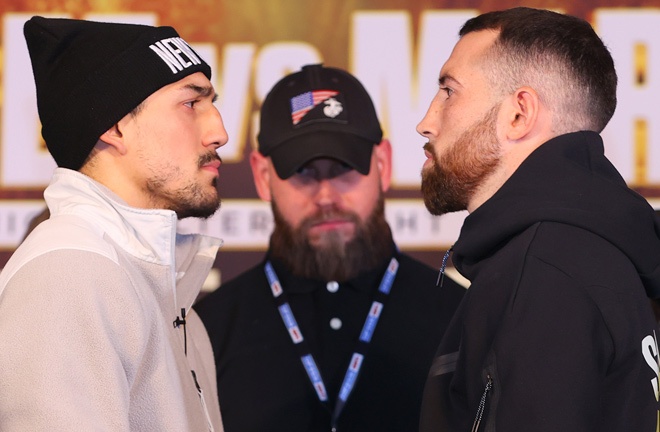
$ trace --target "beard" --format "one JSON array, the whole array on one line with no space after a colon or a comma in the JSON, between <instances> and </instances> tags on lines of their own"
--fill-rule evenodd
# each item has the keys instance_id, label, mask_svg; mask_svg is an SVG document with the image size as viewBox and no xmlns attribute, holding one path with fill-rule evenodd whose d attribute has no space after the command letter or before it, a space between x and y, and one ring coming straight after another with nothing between
<instances>
[{"instance_id":1,"label":"beard","mask_svg":"<svg viewBox=\"0 0 660 432\"><path fill-rule=\"evenodd\" d=\"M297 229L285 221L275 202L272 203L275 226L270 242L271 255L284 263L291 273L296 276L311 279L342 282L380 266L385 259L392 256L394 249L390 228L384 216L384 197L381 193L374 210L363 223L354 212L343 212L336 209L317 213L303 220ZM338 232L327 232L326 242L319 246L311 246L308 236L308 229L317 222L339 216L353 221L356 227L353 239L346 243Z\"/></svg>"},{"instance_id":2,"label":"beard","mask_svg":"<svg viewBox=\"0 0 660 432\"><path fill-rule=\"evenodd\" d=\"M433 164L422 170L422 179L421 190L426 208L432 215L441 215L447 213L466 210L476 191L495 170L499 166L501 159L501 150L496 133L496 120L500 105L495 105L481 119L476 122L454 142L450 144L440 161L434 147L428 142L423 148L433 155Z\"/></svg>"},{"instance_id":3,"label":"beard","mask_svg":"<svg viewBox=\"0 0 660 432\"><path fill-rule=\"evenodd\" d=\"M163 208L174 211L179 219L191 217L196 217L205 219L213 215L219 208L221 202L217 190L217 176L210 181L215 191L209 192L207 190L209 185L203 185L193 180L183 186L173 190L166 187L173 179L184 175L178 165L170 165L165 169L160 170L158 174L148 179L145 187L150 196L155 208ZM204 165L215 160L220 160L219 156L214 152L199 157L197 165L199 170Z\"/></svg>"}]
</instances>

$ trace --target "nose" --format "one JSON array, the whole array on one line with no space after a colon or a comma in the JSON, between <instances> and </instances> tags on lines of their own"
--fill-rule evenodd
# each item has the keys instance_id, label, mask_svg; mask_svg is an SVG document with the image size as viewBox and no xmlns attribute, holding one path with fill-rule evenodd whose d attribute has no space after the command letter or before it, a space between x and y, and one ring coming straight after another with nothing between
<instances>
[{"instance_id":1,"label":"nose","mask_svg":"<svg viewBox=\"0 0 660 432\"><path fill-rule=\"evenodd\" d=\"M437 107L436 98L434 98L429 107L425 115L416 128L416 131L421 135L428 139L438 135L439 129L436 119L438 118L439 112Z\"/></svg>"},{"instance_id":2,"label":"nose","mask_svg":"<svg viewBox=\"0 0 660 432\"><path fill-rule=\"evenodd\" d=\"M203 141L204 146L213 146L216 150L228 142L228 135L223 122L222 117L218 109L213 105L209 112L206 124L206 129Z\"/></svg>"},{"instance_id":3,"label":"nose","mask_svg":"<svg viewBox=\"0 0 660 432\"><path fill-rule=\"evenodd\" d=\"M329 179L325 178L318 181L315 195L315 199L316 205L322 208L327 208L336 205L337 201L339 195L337 190L333 183L333 179Z\"/></svg>"}]
</instances>

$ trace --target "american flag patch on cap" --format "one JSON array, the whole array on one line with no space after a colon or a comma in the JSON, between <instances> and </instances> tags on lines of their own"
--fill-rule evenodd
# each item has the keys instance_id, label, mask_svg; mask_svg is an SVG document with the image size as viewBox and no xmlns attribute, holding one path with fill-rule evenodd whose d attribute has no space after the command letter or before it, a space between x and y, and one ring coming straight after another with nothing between
<instances>
[{"instance_id":1,"label":"american flag patch on cap","mask_svg":"<svg viewBox=\"0 0 660 432\"><path fill-rule=\"evenodd\" d=\"M315 90L298 95L290 99L291 107L291 113L292 121L294 125L298 124L305 115L317 105L329 98L337 95L338 91L328 90Z\"/></svg>"}]
</instances>

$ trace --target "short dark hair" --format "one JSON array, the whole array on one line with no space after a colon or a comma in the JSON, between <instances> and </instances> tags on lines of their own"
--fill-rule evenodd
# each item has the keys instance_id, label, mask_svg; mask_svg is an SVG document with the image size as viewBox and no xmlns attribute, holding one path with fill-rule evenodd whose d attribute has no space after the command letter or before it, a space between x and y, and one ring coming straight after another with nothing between
<instances>
[{"instance_id":1,"label":"short dark hair","mask_svg":"<svg viewBox=\"0 0 660 432\"><path fill-rule=\"evenodd\" d=\"M488 66L494 68L488 72L495 87L511 92L524 85L528 85L538 91L541 97L551 107L558 132L566 132L582 129L602 131L613 115L616 107L616 95L617 77L613 60L607 48L589 23L583 19L546 10L520 7L485 13L467 21L458 33L461 37L469 33L485 30L499 31L499 35L486 57Z\"/></svg>"}]
</instances>

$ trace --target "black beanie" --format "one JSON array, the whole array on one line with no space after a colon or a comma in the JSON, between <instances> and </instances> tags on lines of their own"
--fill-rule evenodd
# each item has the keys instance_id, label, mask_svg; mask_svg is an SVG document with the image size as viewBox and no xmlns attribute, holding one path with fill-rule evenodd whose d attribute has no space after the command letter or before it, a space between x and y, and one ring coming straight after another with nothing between
<instances>
[{"instance_id":1,"label":"black beanie","mask_svg":"<svg viewBox=\"0 0 660 432\"><path fill-rule=\"evenodd\" d=\"M32 64L37 92L38 111L42 126L42 135L51 154L60 167L78 170L86 160L100 136L157 90L196 72L202 72L210 79L212 70L171 27L155 27L143 25L106 23L68 19L52 19L35 16L25 23L24 32Z\"/></svg>"}]
</instances>

